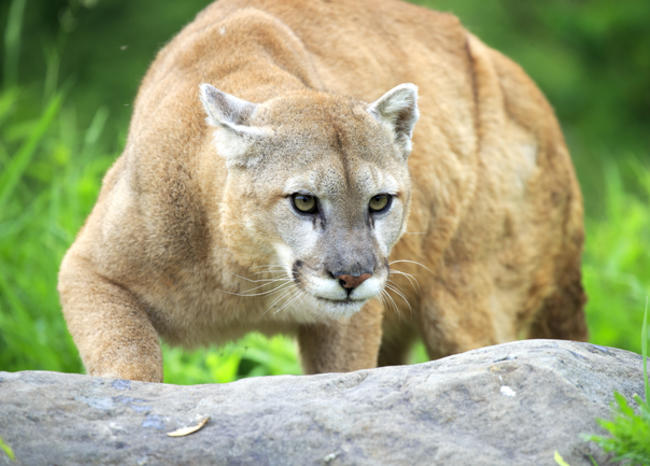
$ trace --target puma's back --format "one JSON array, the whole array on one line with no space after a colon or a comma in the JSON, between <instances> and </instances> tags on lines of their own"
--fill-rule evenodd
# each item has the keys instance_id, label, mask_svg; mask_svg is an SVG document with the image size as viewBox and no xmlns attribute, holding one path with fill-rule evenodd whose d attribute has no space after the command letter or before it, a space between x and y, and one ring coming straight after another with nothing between
<instances>
[{"instance_id":1,"label":"puma's back","mask_svg":"<svg viewBox=\"0 0 650 466\"><path fill-rule=\"evenodd\" d=\"M561 131L547 101L520 68L464 30L455 17L395 1L219 1L206 8L159 53L139 89L125 151L106 175L98 202L62 264L59 287L65 316L89 372L96 374L152 380L162 379L158 337L187 346L225 341L251 330L297 334L305 370L312 372L355 369L402 362L412 339L421 336L432 358L521 337L586 338L579 262L582 243L582 201Z\"/></svg>"}]
</instances>

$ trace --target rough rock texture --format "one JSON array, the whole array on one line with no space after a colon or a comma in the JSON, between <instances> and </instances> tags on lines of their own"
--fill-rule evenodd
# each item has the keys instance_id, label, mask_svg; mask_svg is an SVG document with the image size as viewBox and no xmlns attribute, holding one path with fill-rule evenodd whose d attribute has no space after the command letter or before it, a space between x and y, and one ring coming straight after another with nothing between
<instances>
[{"instance_id":1,"label":"rough rock texture","mask_svg":"<svg viewBox=\"0 0 650 466\"><path fill-rule=\"evenodd\" d=\"M529 340L485 348L418 365L385 368L341 374L255 378L222 385L176 386L94 378L88 376L41 372L0 373L0 435L13 449L19 464L297 464L446 464L451 465L552 464L556 449L570 465L590 464L590 454L602 465L608 460L595 446L582 440L579 434L600 432L594 418L609 416L614 389L628 396L643 392L642 357L629 352L582 343L547 340ZM171 438L165 433L194 423L204 416L211 416L206 426L190 436ZM0 464L11 463L0 449Z\"/></svg>"}]
</instances>

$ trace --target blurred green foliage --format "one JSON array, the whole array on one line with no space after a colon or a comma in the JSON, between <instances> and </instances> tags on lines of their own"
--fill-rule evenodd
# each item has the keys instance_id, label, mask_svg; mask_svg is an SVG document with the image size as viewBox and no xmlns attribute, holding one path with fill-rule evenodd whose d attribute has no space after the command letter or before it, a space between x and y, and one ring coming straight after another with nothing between
<instances>
[{"instance_id":1,"label":"blurred green foliage","mask_svg":"<svg viewBox=\"0 0 650 466\"><path fill-rule=\"evenodd\" d=\"M103 174L122 149L137 87L156 51L205 5L206 1L163 2L150 0L13 0L0 3L2 46L0 101L0 370L42 369L66 371L83 370L62 318L55 286L58 264L95 201ZM650 291L650 137L650 34L646 26L650 13L650 2L612 2L608 0L547 0L543 2L446 0L420 2L441 10L454 12L472 32L522 65L550 99L563 126L585 195L587 239L584 261L584 276L589 300L587 311L592 341L640 352L638 335L645 297ZM244 376L299 372L293 341L279 337L268 340L254 333L238 344L189 352L164 347L166 381L178 383L225 381ZM421 346L414 351L414 361L425 358Z\"/></svg>"}]
</instances>

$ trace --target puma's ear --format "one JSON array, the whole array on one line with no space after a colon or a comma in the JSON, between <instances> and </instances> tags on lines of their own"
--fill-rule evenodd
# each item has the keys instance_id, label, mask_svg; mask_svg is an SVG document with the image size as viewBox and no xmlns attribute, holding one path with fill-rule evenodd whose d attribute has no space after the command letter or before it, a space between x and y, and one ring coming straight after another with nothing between
<instances>
[{"instance_id":1,"label":"puma's ear","mask_svg":"<svg viewBox=\"0 0 650 466\"><path fill-rule=\"evenodd\" d=\"M200 85L200 99L208 116L207 121L212 125L218 127L225 127L236 133L246 133L248 128L245 124L246 120L255 112L257 105L253 103L243 100L221 91L209 84L205 83Z\"/></svg>"},{"instance_id":2,"label":"puma's ear","mask_svg":"<svg viewBox=\"0 0 650 466\"><path fill-rule=\"evenodd\" d=\"M221 91L209 84L203 83L200 87L200 99L207 115L206 121L211 125L217 127L215 134L215 143L219 154L227 159L229 164L248 165L253 161L244 159L244 155L253 142L266 134L266 129L249 125L248 120L255 112L259 105L241 99Z\"/></svg>"},{"instance_id":3,"label":"puma's ear","mask_svg":"<svg viewBox=\"0 0 650 466\"><path fill-rule=\"evenodd\" d=\"M395 135L395 141L402 151L406 158L409 154L412 147L411 139L414 126L419 117L419 113L417 105L418 91L416 84L406 83L396 86L370 105L368 109L373 116L380 122L388 125L393 131Z\"/></svg>"}]
</instances>

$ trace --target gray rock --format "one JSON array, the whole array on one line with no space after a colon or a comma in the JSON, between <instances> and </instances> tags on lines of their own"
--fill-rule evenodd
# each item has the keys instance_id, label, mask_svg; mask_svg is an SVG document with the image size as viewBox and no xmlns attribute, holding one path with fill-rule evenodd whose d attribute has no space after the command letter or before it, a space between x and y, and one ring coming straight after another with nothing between
<instances>
[{"instance_id":1,"label":"gray rock","mask_svg":"<svg viewBox=\"0 0 650 466\"><path fill-rule=\"evenodd\" d=\"M589 455L604 465L608 459L596 446L581 439L580 434L601 432L594 419L609 416L615 389L628 397L643 393L642 358L634 353L590 344L549 340L530 340L484 348L424 364L367 370L353 373L254 378L223 385L177 386L104 379L80 375L40 372L0 373L0 435L14 450L18 464L263 464L329 465L348 464L553 465L556 449L570 465L590 464ZM165 433L193 424L207 415L211 419L200 431L184 437L169 438ZM11 463L0 449L0 464Z\"/></svg>"}]
</instances>

